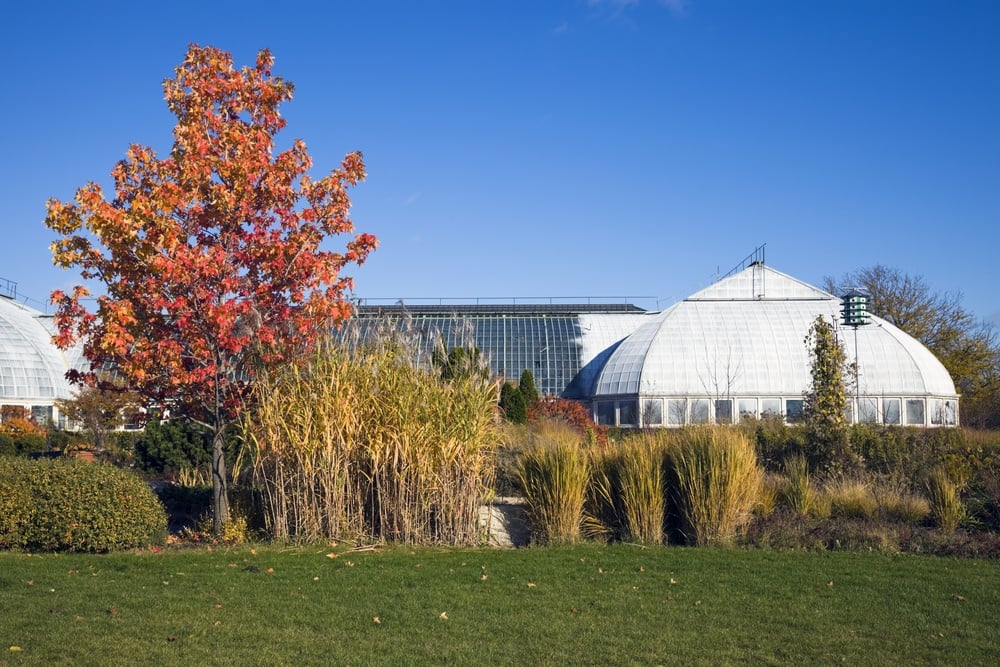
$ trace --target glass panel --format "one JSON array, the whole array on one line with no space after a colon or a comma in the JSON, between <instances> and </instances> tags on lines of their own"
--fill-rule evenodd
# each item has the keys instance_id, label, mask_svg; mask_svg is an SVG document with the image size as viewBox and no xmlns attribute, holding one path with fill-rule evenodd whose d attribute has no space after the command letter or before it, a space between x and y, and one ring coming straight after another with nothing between
<instances>
[{"instance_id":1,"label":"glass panel","mask_svg":"<svg viewBox=\"0 0 1000 667\"><path fill-rule=\"evenodd\" d=\"M710 420L710 401L707 399L692 399L691 404L691 423L708 423Z\"/></svg>"},{"instance_id":2,"label":"glass panel","mask_svg":"<svg viewBox=\"0 0 1000 667\"><path fill-rule=\"evenodd\" d=\"M46 425L51 423L53 415L53 406L31 406L31 412L32 416L37 423L41 425Z\"/></svg>"},{"instance_id":3,"label":"glass panel","mask_svg":"<svg viewBox=\"0 0 1000 667\"><path fill-rule=\"evenodd\" d=\"M761 399L761 412L762 416L776 416L781 414L781 403L780 399L772 398Z\"/></svg>"},{"instance_id":4,"label":"glass panel","mask_svg":"<svg viewBox=\"0 0 1000 667\"><path fill-rule=\"evenodd\" d=\"M955 426L958 422L958 406L957 401L949 400L944 401L944 424L947 426Z\"/></svg>"},{"instance_id":5,"label":"glass panel","mask_svg":"<svg viewBox=\"0 0 1000 667\"><path fill-rule=\"evenodd\" d=\"M900 399L894 398L889 398L885 399L882 399L883 407L883 424L897 425L901 423L900 420Z\"/></svg>"},{"instance_id":6,"label":"glass panel","mask_svg":"<svg viewBox=\"0 0 1000 667\"><path fill-rule=\"evenodd\" d=\"M929 409L930 411L930 423L933 425L942 425L944 420L944 402L940 399L930 399Z\"/></svg>"},{"instance_id":7,"label":"glass panel","mask_svg":"<svg viewBox=\"0 0 1000 667\"><path fill-rule=\"evenodd\" d=\"M906 399L906 424L911 425L925 425L924 406L924 399Z\"/></svg>"},{"instance_id":8,"label":"glass panel","mask_svg":"<svg viewBox=\"0 0 1000 667\"><path fill-rule=\"evenodd\" d=\"M801 421L803 417L803 409L804 401L801 399L788 399L786 402L786 420L792 423Z\"/></svg>"},{"instance_id":9,"label":"glass panel","mask_svg":"<svg viewBox=\"0 0 1000 667\"><path fill-rule=\"evenodd\" d=\"M878 410L877 399L872 397L861 397L860 410L859 410L861 422L866 423L877 423L878 419Z\"/></svg>"},{"instance_id":10,"label":"glass panel","mask_svg":"<svg viewBox=\"0 0 1000 667\"><path fill-rule=\"evenodd\" d=\"M732 407L733 403L731 399L715 400L715 415L716 423L723 424L727 424L732 423Z\"/></svg>"},{"instance_id":11,"label":"glass panel","mask_svg":"<svg viewBox=\"0 0 1000 667\"><path fill-rule=\"evenodd\" d=\"M754 418L757 416L756 407L756 399L739 399L738 404L740 419L750 418Z\"/></svg>"},{"instance_id":12,"label":"glass panel","mask_svg":"<svg viewBox=\"0 0 1000 667\"><path fill-rule=\"evenodd\" d=\"M637 403L634 401L621 401L618 403L619 417L619 425L624 426L635 426L636 424Z\"/></svg>"},{"instance_id":13,"label":"glass panel","mask_svg":"<svg viewBox=\"0 0 1000 667\"><path fill-rule=\"evenodd\" d=\"M615 403L612 401L601 401L597 403L596 410L596 420L599 425L614 426L615 424Z\"/></svg>"},{"instance_id":14,"label":"glass panel","mask_svg":"<svg viewBox=\"0 0 1000 667\"><path fill-rule=\"evenodd\" d=\"M668 399L668 425L684 425L686 422L686 399Z\"/></svg>"},{"instance_id":15,"label":"glass panel","mask_svg":"<svg viewBox=\"0 0 1000 667\"><path fill-rule=\"evenodd\" d=\"M643 403L642 422L644 426L659 426L663 425L663 404L661 399L645 399Z\"/></svg>"}]
</instances>

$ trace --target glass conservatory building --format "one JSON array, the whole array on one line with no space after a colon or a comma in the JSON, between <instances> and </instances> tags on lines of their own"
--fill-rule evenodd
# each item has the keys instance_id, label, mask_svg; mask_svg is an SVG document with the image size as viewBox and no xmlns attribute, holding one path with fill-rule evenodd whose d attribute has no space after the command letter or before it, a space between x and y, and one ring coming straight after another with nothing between
<instances>
[{"instance_id":1,"label":"glass conservatory building","mask_svg":"<svg viewBox=\"0 0 1000 667\"><path fill-rule=\"evenodd\" d=\"M65 353L52 344L53 325L52 316L42 313L0 294L0 415L10 411L8 405L28 409L41 424L58 418L54 405L56 399L71 399L73 391L65 376L68 370L78 364L86 364L77 348Z\"/></svg>"},{"instance_id":2,"label":"glass conservatory building","mask_svg":"<svg viewBox=\"0 0 1000 667\"><path fill-rule=\"evenodd\" d=\"M841 299L757 262L694 294L651 318L618 344L598 373L591 395L595 418L602 424L624 426L679 426L691 423L729 423L740 418L779 415L792 422L803 414L803 395L810 385L810 354L805 340L812 325L819 316L834 324L849 361L857 364L858 373L848 405L851 421L920 426L957 426L959 398L948 372L927 348L892 324L873 316L867 326L841 326Z\"/></svg>"},{"instance_id":3,"label":"glass conservatory building","mask_svg":"<svg viewBox=\"0 0 1000 667\"><path fill-rule=\"evenodd\" d=\"M666 427L697 423L730 423L744 417L776 415L793 422L803 414L803 396L810 384L810 360L805 338L819 315L836 324L841 321L841 299L756 261L662 311L648 311L631 304L548 303L358 306L356 320L362 335L387 317L417 329L428 353L438 333L448 347L476 347L488 359L493 374L516 382L524 370L531 370L540 393L579 400L590 406L596 422L623 427ZM850 362L856 362L859 372L848 406L851 421L933 427L959 424L958 396L947 370L921 343L886 321L872 315L867 326L835 328ZM86 367L78 347L65 353L51 344L52 318L0 294L0 405L27 408L40 420L59 420L54 401L73 397L65 375L69 369Z\"/></svg>"},{"instance_id":4,"label":"glass conservatory building","mask_svg":"<svg viewBox=\"0 0 1000 667\"><path fill-rule=\"evenodd\" d=\"M805 337L819 315L834 324L849 361L860 369L848 406L851 421L918 426L957 426L959 398L947 370L922 344L888 322L872 316L867 326L841 326L841 299L773 269L759 260L660 312L651 312L629 305L489 305L358 307L361 320L405 313L415 326L440 332L448 346L464 345L458 332L465 331L488 358L493 372L515 382L525 368L532 371L539 392L585 401L599 424L627 427L660 427L702 423L730 423L745 417L779 416L793 422L803 414L803 396L810 384L810 359Z\"/></svg>"}]
</instances>

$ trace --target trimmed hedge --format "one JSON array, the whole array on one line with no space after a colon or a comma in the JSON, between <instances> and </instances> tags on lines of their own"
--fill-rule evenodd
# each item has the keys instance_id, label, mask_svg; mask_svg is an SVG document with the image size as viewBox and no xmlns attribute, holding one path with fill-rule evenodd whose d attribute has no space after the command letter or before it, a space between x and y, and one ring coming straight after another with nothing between
<instances>
[{"instance_id":1,"label":"trimmed hedge","mask_svg":"<svg viewBox=\"0 0 1000 667\"><path fill-rule=\"evenodd\" d=\"M135 475L118 468L72 459L34 460L0 456L0 548L52 551L78 551L103 552L163 543L166 539L167 519L163 506L147 485Z\"/></svg>"}]
</instances>

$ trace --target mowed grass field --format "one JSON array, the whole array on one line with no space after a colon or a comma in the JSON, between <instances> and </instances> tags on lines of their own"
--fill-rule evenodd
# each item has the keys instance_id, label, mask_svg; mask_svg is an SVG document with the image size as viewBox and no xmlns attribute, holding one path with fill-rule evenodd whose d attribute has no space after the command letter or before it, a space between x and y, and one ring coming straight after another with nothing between
<instances>
[{"instance_id":1,"label":"mowed grass field","mask_svg":"<svg viewBox=\"0 0 1000 667\"><path fill-rule=\"evenodd\" d=\"M339 548L261 546L198 548L102 555L0 553L0 665L312 665L532 665L907 664L1000 665L1000 562L919 556L831 552L815 553L587 544L578 546L511 550L469 550L396 547L352 553Z\"/></svg>"}]
</instances>

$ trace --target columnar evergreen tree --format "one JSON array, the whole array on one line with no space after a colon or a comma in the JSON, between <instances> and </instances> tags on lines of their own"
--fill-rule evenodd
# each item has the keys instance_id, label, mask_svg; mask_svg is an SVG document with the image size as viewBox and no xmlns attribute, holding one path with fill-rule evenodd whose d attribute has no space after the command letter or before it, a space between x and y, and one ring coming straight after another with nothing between
<instances>
[{"instance_id":1,"label":"columnar evergreen tree","mask_svg":"<svg viewBox=\"0 0 1000 667\"><path fill-rule=\"evenodd\" d=\"M524 369L519 380L518 388L525 402L527 408L531 408L539 400L539 396L533 375L529 369Z\"/></svg>"},{"instance_id":2,"label":"columnar evergreen tree","mask_svg":"<svg viewBox=\"0 0 1000 667\"><path fill-rule=\"evenodd\" d=\"M841 454L845 443L848 424L847 416L848 394L847 382L853 369L847 365L845 353L832 323L820 316L811 325L805 340L811 359L810 371L811 383L804 395L804 417L809 435L814 463L829 463L836 455Z\"/></svg>"},{"instance_id":3,"label":"columnar evergreen tree","mask_svg":"<svg viewBox=\"0 0 1000 667\"><path fill-rule=\"evenodd\" d=\"M350 316L352 280L340 273L347 264L361 264L378 243L371 234L356 234L341 252L320 249L330 236L353 232L347 190L366 176L360 153L347 154L340 167L315 180L308 175L312 163L302 140L275 156L275 136L285 125L278 106L292 97L293 84L271 74L273 58L267 50L259 52L254 66L235 69L231 55L215 48L192 45L174 77L163 82L167 105L177 118L171 154L160 159L151 148L134 144L112 172L115 192L109 200L96 182L80 187L73 202L49 200L46 225L60 236L52 245L54 263L65 268L79 267L84 281L96 281L102 288L94 314L83 305L90 292L80 285L69 294L54 291L56 343L65 348L80 340L93 369L111 365L126 384L151 400L177 405L212 433L213 523L217 533L228 519L227 473L223 438L249 394L257 362L274 363L303 352L319 334ZM94 383L95 377L77 374L74 380Z\"/></svg>"}]
</instances>

